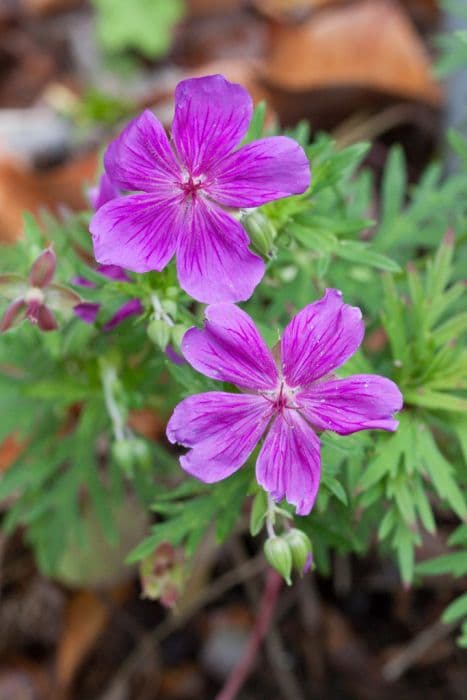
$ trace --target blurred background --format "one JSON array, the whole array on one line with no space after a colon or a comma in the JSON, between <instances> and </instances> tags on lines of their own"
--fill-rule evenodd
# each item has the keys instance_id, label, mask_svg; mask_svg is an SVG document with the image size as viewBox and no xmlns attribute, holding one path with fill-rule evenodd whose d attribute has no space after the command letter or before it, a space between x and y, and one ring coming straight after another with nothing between
<instances>
[{"instance_id":1,"label":"blurred background","mask_svg":"<svg viewBox=\"0 0 467 700\"><path fill-rule=\"evenodd\" d=\"M23 212L80 210L87 207L86 190L95 180L103 148L125 121L147 106L169 127L172 116L174 87L184 77L219 73L246 86L256 102L267 101L267 123L288 126L308 119L313 133L325 129L343 146L367 139L373 143L365 164L381 175L390 145L401 142L407 157L409 178L414 183L432 158L443 159L447 170L451 167L443 147L446 124L462 125L467 87L462 75L440 82L439 77L456 64L456 54L444 54L441 33L462 23L436 0L0 0L0 243L9 243L21 235ZM55 582L41 577L19 535L8 539L0 534L0 700L207 700L213 697L240 656L253 622L264 563L261 555L251 560L242 540L231 541L214 561L200 552L196 575L175 616L158 604L141 599L139 579L131 569L120 564L123 555L103 549L93 556L100 571L87 572L86 567ZM267 696L288 700L385 700L397 693L399 700L464 700L467 696L467 657L437 619L453 593L453 583L438 576L427 589L403 590L395 565L369 556L364 562L336 556L330 579L309 576L284 595L278 613L281 628L273 627L264 650L265 664L260 663L239 697L244 700L258 700ZM11 438L0 446L0 473L8 467L20 447ZM442 526L438 536L425 541L421 558L442 554ZM152 417L141 414L139 429L155 436L161 428ZM140 535L145 523L132 523Z\"/></svg>"}]
</instances>

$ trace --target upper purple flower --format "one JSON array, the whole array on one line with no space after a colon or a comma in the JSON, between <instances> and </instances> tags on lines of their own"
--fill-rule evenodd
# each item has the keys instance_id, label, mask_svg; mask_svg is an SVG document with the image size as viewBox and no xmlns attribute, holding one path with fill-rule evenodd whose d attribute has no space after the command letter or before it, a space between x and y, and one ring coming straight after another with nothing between
<instances>
[{"instance_id":1,"label":"upper purple flower","mask_svg":"<svg viewBox=\"0 0 467 700\"><path fill-rule=\"evenodd\" d=\"M304 151L295 141L283 136L261 139L235 150L247 132L253 109L251 97L243 87L229 82L221 74L182 81L175 90L175 111L171 145L160 122L148 109L129 124L119 137L108 147L104 159L106 172L115 187L135 193L109 201L100 208L90 223L97 262L119 265L139 273L163 269L176 253L179 284L188 294L202 302L236 301L248 299L264 274L264 261L249 250L249 239L242 225L229 213L231 209L255 207L276 199L305 192L310 182L309 163Z\"/></svg>"},{"instance_id":2,"label":"upper purple flower","mask_svg":"<svg viewBox=\"0 0 467 700\"><path fill-rule=\"evenodd\" d=\"M268 431L256 462L256 480L277 501L284 498L296 507L297 514L304 515L310 512L317 494L320 478L320 441L315 431L330 430L343 435L367 429L396 430L398 423L392 415L401 409L403 401L400 391L391 380L375 375L356 375L341 379L331 374L356 352L364 337L364 326L360 310L343 303L340 291L329 289L323 298L300 311L286 327L280 343L280 359L277 363L248 315L233 304L224 303L207 306L205 329L192 328L185 334L181 350L191 365L206 376L236 385L243 393L209 392L189 397L177 406L167 426L167 438L192 449L180 459L181 466L192 475L208 483L220 480L230 475L243 465L266 431Z\"/></svg>"}]
</instances>

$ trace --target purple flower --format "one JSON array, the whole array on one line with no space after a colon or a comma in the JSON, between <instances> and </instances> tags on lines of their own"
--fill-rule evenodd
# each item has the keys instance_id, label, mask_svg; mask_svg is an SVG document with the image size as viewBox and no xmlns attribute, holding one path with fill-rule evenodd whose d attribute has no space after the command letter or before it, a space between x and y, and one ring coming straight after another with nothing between
<instances>
[{"instance_id":1,"label":"purple flower","mask_svg":"<svg viewBox=\"0 0 467 700\"><path fill-rule=\"evenodd\" d=\"M113 199L101 207L92 219L90 229L93 236L96 259L102 263L119 265L139 273L163 269L175 254L180 285L188 294L202 302L235 301L248 299L264 274L264 261L249 250L249 239L243 227L231 213L232 209L256 207L276 199L305 192L310 182L309 163L304 151L295 141L283 136L265 138L236 149L245 135L252 116L252 99L242 86L228 82L221 74L180 82L175 91L175 114L172 128L173 146L169 141L163 127L148 109L129 124L120 136L109 146L104 159L106 172L116 187L134 193Z\"/></svg>"},{"instance_id":2,"label":"purple flower","mask_svg":"<svg viewBox=\"0 0 467 700\"><path fill-rule=\"evenodd\" d=\"M209 377L236 385L243 393L209 392L188 397L176 407L167 427L168 439L190 448L189 452L180 458L181 466L189 473L207 483L225 479L244 464L262 437L266 433L256 464L256 481L278 501L284 498L296 507L297 514L304 515L310 512L317 494L320 478L320 441L315 431L328 430L344 435L367 429L396 430L398 423L392 416L402 408L402 394L392 381L376 375L357 375L340 379L331 373L342 365L356 352L364 337L364 326L360 309L342 303L341 292L329 288L322 299L304 308L287 325L280 343L280 359L277 363L248 315L233 304L223 303L207 307L205 329L189 329L182 340L182 353L195 369Z\"/></svg>"},{"instance_id":3,"label":"purple flower","mask_svg":"<svg viewBox=\"0 0 467 700\"><path fill-rule=\"evenodd\" d=\"M81 301L81 297L69 288L52 282L56 267L56 255L52 248L48 248L40 254L32 265L27 279L15 274L0 275L0 295L7 299L11 302L0 320L0 332L4 332L16 326L26 319L43 331L53 331L59 327L53 311L58 310L65 313L70 311Z\"/></svg>"}]
</instances>

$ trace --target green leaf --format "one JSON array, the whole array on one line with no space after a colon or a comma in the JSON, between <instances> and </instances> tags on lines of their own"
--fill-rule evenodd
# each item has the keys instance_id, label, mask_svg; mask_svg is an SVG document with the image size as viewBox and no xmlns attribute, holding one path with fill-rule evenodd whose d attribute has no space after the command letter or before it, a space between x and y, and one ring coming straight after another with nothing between
<instances>
[{"instance_id":1,"label":"green leaf","mask_svg":"<svg viewBox=\"0 0 467 700\"><path fill-rule=\"evenodd\" d=\"M467 616L467 592L458 598L449 605L444 612L442 616L442 621L447 624L454 622L462 617Z\"/></svg>"},{"instance_id":2,"label":"green leaf","mask_svg":"<svg viewBox=\"0 0 467 700\"><path fill-rule=\"evenodd\" d=\"M416 567L416 572L421 575L426 575L430 576L434 575L449 574L458 577L467 574L467 551L457 551L426 561L418 563Z\"/></svg>"},{"instance_id":3,"label":"green leaf","mask_svg":"<svg viewBox=\"0 0 467 700\"><path fill-rule=\"evenodd\" d=\"M404 391L404 403L410 404L430 409L445 411L450 411L463 413L467 412L467 400L450 394L427 390L422 387L416 390L410 390Z\"/></svg>"},{"instance_id":4,"label":"green leaf","mask_svg":"<svg viewBox=\"0 0 467 700\"><path fill-rule=\"evenodd\" d=\"M171 44L172 38L172 32L175 25L184 15L184 0L131 0L93 0L97 13L97 34L105 49L110 52L118 52L130 49L134 49L151 58L157 58L166 54Z\"/></svg>"},{"instance_id":5,"label":"green leaf","mask_svg":"<svg viewBox=\"0 0 467 700\"><path fill-rule=\"evenodd\" d=\"M247 132L241 144L244 145L261 138L263 134L264 125L266 110L266 101L262 101L255 106L255 107L251 121Z\"/></svg>"},{"instance_id":6,"label":"green leaf","mask_svg":"<svg viewBox=\"0 0 467 700\"><path fill-rule=\"evenodd\" d=\"M400 272L400 267L397 263L386 256L373 250L371 244L362 242L346 240L341 239L334 253L344 259L364 265L367 265L382 270L390 272Z\"/></svg>"}]
</instances>

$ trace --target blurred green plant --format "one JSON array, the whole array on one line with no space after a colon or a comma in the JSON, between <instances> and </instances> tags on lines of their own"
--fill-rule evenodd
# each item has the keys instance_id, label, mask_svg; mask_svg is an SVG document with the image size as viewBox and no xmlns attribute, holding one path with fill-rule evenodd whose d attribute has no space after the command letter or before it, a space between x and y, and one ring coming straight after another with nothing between
<instances>
[{"instance_id":1,"label":"blurred green plant","mask_svg":"<svg viewBox=\"0 0 467 700\"><path fill-rule=\"evenodd\" d=\"M184 0L119 0L92 0L96 13L96 29L98 38L105 50L113 55L130 50L135 51L150 59L162 58L168 51L172 42L174 26L184 17L185 7Z\"/></svg>"}]
</instances>

